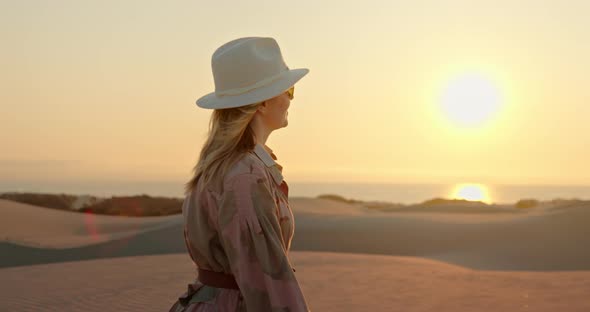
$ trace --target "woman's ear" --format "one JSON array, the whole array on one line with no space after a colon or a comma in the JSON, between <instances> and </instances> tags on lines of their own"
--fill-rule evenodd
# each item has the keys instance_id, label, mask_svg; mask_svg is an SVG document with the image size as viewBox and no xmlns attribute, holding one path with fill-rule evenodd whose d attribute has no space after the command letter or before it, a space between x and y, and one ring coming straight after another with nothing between
<instances>
[{"instance_id":1,"label":"woman's ear","mask_svg":"<svg viewBox=\"0 0 590 312\"><path fill-rule=\"evenodd\" d=\"M267 101L263 101L258 107L258 111L262 113L265 113L267 108Z\"/></svg>"}]
</instances>

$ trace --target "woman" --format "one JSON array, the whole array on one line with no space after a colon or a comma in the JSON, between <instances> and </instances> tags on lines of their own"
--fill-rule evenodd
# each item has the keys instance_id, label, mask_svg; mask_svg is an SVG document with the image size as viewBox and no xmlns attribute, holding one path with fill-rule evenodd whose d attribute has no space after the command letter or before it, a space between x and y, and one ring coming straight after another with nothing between
<instances>
[{"instance_id":1,"label":"woman","mask_svg":"<svg viewBox=\"0 0 590 312\"><path fill-rule=\"evenodd\" d=\"M198 277L169 311L310 311L288 258L288 253L294 232L294 220L288 201L288 187L274 153L265 143L272 131L288 126L287 112L294 93L294 84L308 73L308 69L289 69L283 60L279 46L273 38L247 37L231 41L218 48L212 56L212 68L216 91L197 99L197 106L213 110L208 137L201 151L199 160L194 169L194 177L186 185L186 197L182 207L185 224L184 231L186 246L198 272Z\"/></svg>"}]
</instances>

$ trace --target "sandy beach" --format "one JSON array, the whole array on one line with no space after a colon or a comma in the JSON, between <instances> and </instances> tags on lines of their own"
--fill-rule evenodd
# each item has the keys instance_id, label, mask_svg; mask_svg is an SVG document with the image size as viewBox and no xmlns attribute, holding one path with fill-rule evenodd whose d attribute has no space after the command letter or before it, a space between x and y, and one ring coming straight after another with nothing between
<instances>
[{"instance_id":1,"label":"sandy beach","mask_svg":"<svg viewBox=\"0 0 590 312\"><path fill-rule=\"evenodd\" d=\"M416 207L400 210L370 209L363 203L353 204L318 198L292 198L291 204L296 217L296 231L290 256L312 311L441 311L590 311L590 273L590 226L590 205L586 202L543 205L525 210L508 207L490 207L480 210L459 206ZM49 209L0 199L0 227L2 231L0 277L4 282L0 302L0 311L76 311L83 308L87 311L166 311L178 295L185 291L186 285L196 277L194 267L187 254L182 239L182 220L180 215L136 218L87 214Z\"/></svg>"}]
</instances>

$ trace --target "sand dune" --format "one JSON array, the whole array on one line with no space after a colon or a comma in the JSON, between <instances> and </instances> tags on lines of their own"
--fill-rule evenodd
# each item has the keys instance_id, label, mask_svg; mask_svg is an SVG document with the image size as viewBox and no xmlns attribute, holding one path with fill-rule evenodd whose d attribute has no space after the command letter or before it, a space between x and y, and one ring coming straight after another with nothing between
<instances>
[{"instance_id":1,"label":"sand dune","mask_svg":"<svg viewBox=\"0 0 590 312\"><path fill-rule=\"evenodd\" d=\"M322 199L294 198L291 203L296 216L296 230L292 250L324 251L425 257L477 269L500 270L590 270L590 250L586 246L590 245L590 208L587 203L561 208L529 210L516 213L490 213L483 211L476 213L414 212L381 212L367 209L361 206ZM89 215L43 208L6 201L0 201L2 236L5 240L0 243L0 252L4 255L0 261L0 267L127 256L186 252L182 236L182 220L180 215L137 218Z\"/></svg>"},{"instance_id":2,"label":"sand dune","mask_svg":"<svg viewBox=\"0 0 590 312\"><path fill-rule=\"evenodd\" d=\"M548 209L532 210L520 213L472 213L414 212L376 212L359 215L343 214L335 216L331 214L299 214L296 220L296 236L292 247L297 250L331 251L428 257L472 268L492 270L590 270L590 239L590 206L587 202L576 206ZM299 201L293 202L294 210L299 211Z\"/></svg>"},{"instance_id":3,"label":"sand dune","mask_svg":"<svg viewBox=\"0 0 590 312\"><path fill-rule=\"evenodd\" d=\"M88 214L52 209L46 209L41 207L0 199L0 224L2 240L20 245L44 248L66 248L84 246L130 236L140 233L174 225L178 226L182 221L177 215L158 217L148 217L136 218Z\"/></svg>"},{"instance_id":4,"label":"sand dune","mask_svg":"<svg viewBox=\"0 0 590 312\"><path fill-rule=\"evenodd\" d=\"M380 211L355 203L345 203L326 199L292 198L291 203L296 216L296 230L291 257L299 279L313 311L513 311L517 310L552 311L590 311L590 273L590 207L588 203L519 211L505 207L503 211L487 210L463 212L464 207L444 207L427 211ZM0 200L0 224L3 240L0 244L0 280L4 281L0 298L0 311L165 311L195 277L194 268L186 251L182 237L182 219L181 215L136 218L92 215L50 209Z\"/></svg>"},{"instance_id":5,"label":"sand dune","mask_svg":"<svg viewBox=\"0 0 590 312\"><path fill-rule=\"evenodd\" d=\"M297 268L297 276L312 311L425 311L458 312L487 311L491 312L520 311L552 312L556 311L581 312L590 310L590 302L587 295L590 291L590 272L494 272L473 270L422 258L318 252L291 252L292 264ZM166 311L178 295L186 290L186 285L195 278L194 268L187 254L144 256L59 263L0 269L0 278L5 284L0 295L0 311L142 311Z\"/></svg>"}]
</instances>

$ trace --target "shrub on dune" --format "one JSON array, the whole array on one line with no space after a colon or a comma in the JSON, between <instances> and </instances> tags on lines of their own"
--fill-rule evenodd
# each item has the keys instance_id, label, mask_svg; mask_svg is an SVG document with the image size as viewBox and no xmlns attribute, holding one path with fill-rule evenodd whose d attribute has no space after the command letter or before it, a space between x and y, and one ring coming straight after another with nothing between
<instances>
[{"instance_id":1,"label":"shrub on dune","mask_svg":"<svg viewBox=\"0 0 590 312\"><path fill-rule=\"evenodd\" d=\"M181 213L182 209L182 199L177 198L155 197L151 197L147 195L140 195L138 196L134 196L112 197L98 203L91 205L80 210L82 212L108 215L131 216L161 216Z\"/></svg>"},{"instance_id":2,"label":"shrub on dune","mask_svg":"<svg viewBox=\"0 0 590 312\"><path fill-rule=\"evenodd\" d=\"M433 206L440 205L461 204L474 204L472 203L486 205L484 202L480 201L472 201L464 199L452 199L438 198L434 198L423 202L418 205L423 206Z\"/></svg>"},{"instance_id":3,"label":"shrub on dune","mask_svg":"<svg viewBox=\"0 0 590 312\"><path fill-rule=\"evenodd\" d=\"M516 208L524 209L528 208L532 208L538 206L539 202L538 200L534 199L520 199L515 205Z\"/></svg>"},{"instance_id":4,"label":"shrub on dune","mask_svg":"<svg viewBox=\"0 0 590 312\"><path fill-rule=\"evenodd\" d=\"M123 216L161 216L181 213L183 199L178 198L152 197L147 195L131 196L125 196L106 198L98 198L93 196L81 195L29 193L1 193L0 199L4 199L46 208L63 210L86 213Z\"/></svg>"},{"instance_id":5,"label":"shrub on dune","mask_svg":"<svg viewBox=\"0 0 590 312\"><path fill-rule=\"evenodd\" d=\"M316 197L319 199L325 199L330 200L347 203L355 203L359 202L359 201L352 199L347 199L339 195L333 194L323 194Z\"/></svg>"},{"instance_id":6,"label":"shrub on dune","mask_svg":"<svg viewBox=\"0 0 590 312\"><path fill-rule=\"evenodd\" d=\"M74 195L58 194L30 193L20 193L4 193L0 194L0 198L27 204L49 208L63 210L70 210L71 205L78 197Z\"/></svg>"}]
</instances>

